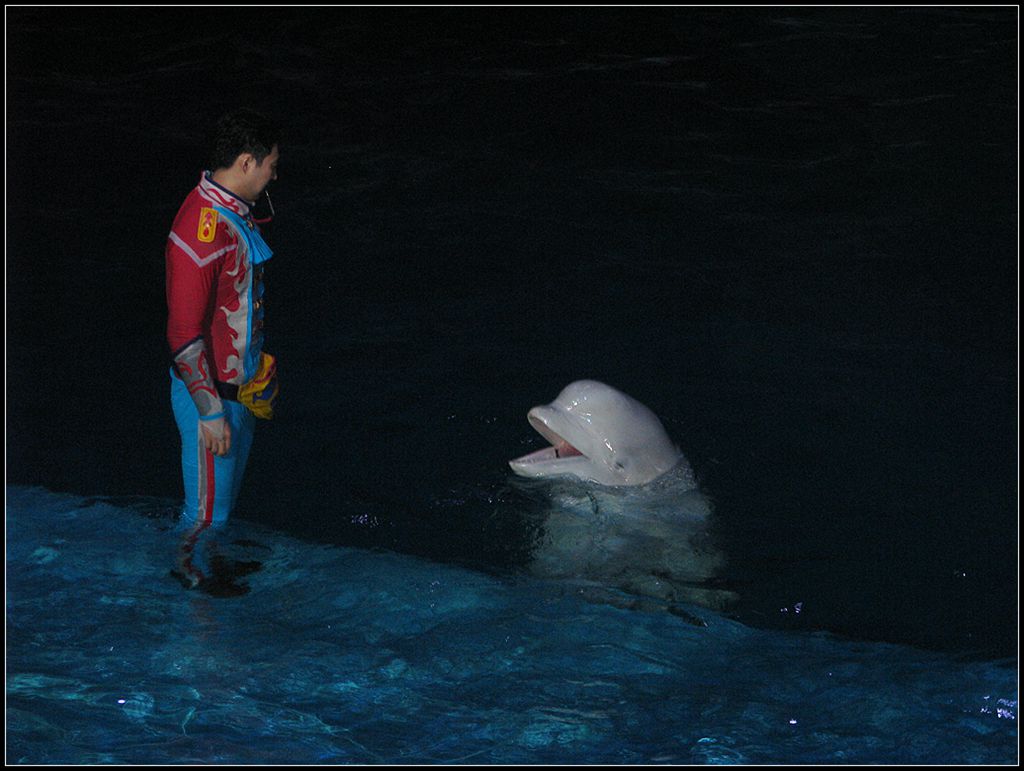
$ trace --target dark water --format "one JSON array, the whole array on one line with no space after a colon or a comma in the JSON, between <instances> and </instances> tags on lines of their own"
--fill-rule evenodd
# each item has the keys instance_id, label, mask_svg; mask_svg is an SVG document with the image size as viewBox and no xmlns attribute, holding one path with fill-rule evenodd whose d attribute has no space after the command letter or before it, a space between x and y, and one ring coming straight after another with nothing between
<instances>
[{"instance_id":1,"label":"dark water","mask_svg":"<svg viewBox=\"0 0 1024 771\"><path fill-rule=\"evenodd\" d=\"M1017 12L1015 8L537 9L74 9L7 8L7 482L84 495L179 497L178 442L167 395L162 248L174 213L204 166L203 137L209 122L230 105L251 104L286 119L268 282L268 347L280 358L284 393L279 419L260 428L237 518L321 543L385 549L502 577L521 568L531 545L523 514L543 504L511 479L505 461L537 445L524 413L579 377L603 379L652 407L682 448L715 506L718 543L730 562L721 580L742 599L731 615L753 629L819 630L990 660L1015 655L1017 647Z\"/></svg>"}]
</instances>

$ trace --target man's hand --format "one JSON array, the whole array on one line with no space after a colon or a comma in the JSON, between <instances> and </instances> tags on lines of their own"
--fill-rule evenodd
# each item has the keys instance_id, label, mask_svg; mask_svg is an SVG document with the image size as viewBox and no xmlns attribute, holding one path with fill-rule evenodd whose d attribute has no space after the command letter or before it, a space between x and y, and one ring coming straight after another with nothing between
<instances>
[{"instance_id":1,"label":"man's hand","mask_svg":"<svg viewBox=\"0 0 1024 771\"><path fill-rule=\"evenodd\" d=\"M217 419L201 423L204 444L206 449L216 456L225 456L229 453L231 444L231 427L225 418Z\"/></svg>"}]
</instances>

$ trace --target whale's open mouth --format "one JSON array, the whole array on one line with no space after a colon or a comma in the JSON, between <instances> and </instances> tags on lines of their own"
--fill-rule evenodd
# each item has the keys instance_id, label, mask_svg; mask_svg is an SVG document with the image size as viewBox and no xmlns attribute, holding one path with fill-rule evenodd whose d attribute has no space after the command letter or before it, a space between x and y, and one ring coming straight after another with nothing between
<instances>
[{"instance_id":1,"label":"whale's open mouth","mask_svg":"<svg viewBox=\"0 0 1024 771\"><path fill-rule=\"evenodd\" d=\"M580 441L572 442L566 436L580 437L586 443L585 432L581 431L575 420L565 415L562 411L549 406L540 406L532 409L528 414L528 419L532 427L548 442L549 446L510 461L510 465L516 473L527 476L546 476L577 473L573 469L590 460L586 452L579 448Z\"/></svg>"},{"instance_id":2,"label":"whale's open mouth","mask_svg":"<svg viewBox=\"0 0 1024 771\"><path fill-rule=\"evenodd\" d=\"M560 437L558 437L558 441L553 445L512 460L511 463L525 466L534 463L549 462L561 459L576 457L585 457L583 453L568 442Z\"/></svg>"},{"instance_id":3,"label":"whale's open mouth","mask_svg":"<svg viewBox=\"0 0 1024 771\"><path fill-rule=\"evenodd\" d=\"M571 459L588 460L586 453L565 438L565 433L574 435L580 433L574 425L559 412L547 406L535 406L527 417L531 426L549 442L549 446L509 462L515 472L528 476L546 476L559 473L563 462Z\"/></svg>"}]
</instances>

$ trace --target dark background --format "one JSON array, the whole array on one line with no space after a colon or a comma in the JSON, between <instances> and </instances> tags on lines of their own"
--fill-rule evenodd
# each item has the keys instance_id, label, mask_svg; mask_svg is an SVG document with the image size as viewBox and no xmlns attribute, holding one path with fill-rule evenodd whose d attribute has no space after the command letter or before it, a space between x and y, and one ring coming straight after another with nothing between
<instances>
[{"instance_id":1,"label":"dark background","mask_svg":"<svg viewBox=\"0 0 1024 771\"><path fill-rule=\"evenodd\" d=\"M731 562L724 580L745 598L735 613L747 623L812 628L986 656L1009 656L1017 649L1017 13L1015 8L791 8L761 9L239 9L7 8L6 481L64 491L166 502L180 496L178 440L168 403L163 248L173 215L205 165L204 136L217 114L242 103L273 113L286 123L268 270L268 349L278 355L284 381L279 419L260 427L237 516L309 538L416 553L502 573L521 566L531 537L519 514L542 504L510 478L505 461L536 445L524 413L579 377L604 379L653 407L683 449L715 504L718 537Z\"/></svg>"}]
</instances>

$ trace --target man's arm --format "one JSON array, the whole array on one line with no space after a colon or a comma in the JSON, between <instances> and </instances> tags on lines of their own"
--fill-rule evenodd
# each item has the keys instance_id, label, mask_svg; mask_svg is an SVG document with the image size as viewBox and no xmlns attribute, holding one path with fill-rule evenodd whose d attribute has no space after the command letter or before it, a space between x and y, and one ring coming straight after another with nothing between
<instances>
[{"instance_id":1,"label":"man's arm","mask_svg":"<svg viewBox=\"0 0 1024 771\"><path fill-rule=\"evenodd\" d=\"M217 455L225 455L230 451L231 436L223 403L215 387L213 375L214 370L205 342L204 332L209 321L208 314L213 303L217 277L226 245L213 242L204 248L172 231L166 252L168 320L166 332L174 367L185 384L197 408L202 426L205 448Z\"/></svg>"},{"instance_id":2,"label":"man's arm","mask_svg":"<svg viewBox=\"0 0 1024 771\"><path fill-rule=\"evenodd\" d=\"M204 338L198 337L173 355L174 366L188 389L198 410L203 431L204 446L215 455L225 455L230 451L231 437L230 425L227 421L222 401L218 395L208 366Z\"/></svg>"}]
</instances>

